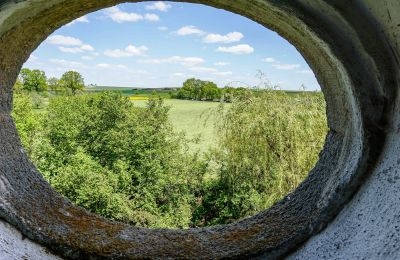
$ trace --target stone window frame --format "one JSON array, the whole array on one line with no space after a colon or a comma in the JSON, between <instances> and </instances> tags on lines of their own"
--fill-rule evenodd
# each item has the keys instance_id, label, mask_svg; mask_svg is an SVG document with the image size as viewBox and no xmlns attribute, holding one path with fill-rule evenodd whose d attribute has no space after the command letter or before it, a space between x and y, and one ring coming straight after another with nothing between
<instances>
[{"instance_id":1,"label":"stone window frame","mask_svg":"<svg viewBox=\"0 0 400 260\"><path fill-rule=\"evenodd\" d=\"M367 9L358 1L235 0L190 0L185 2L205 4L230 11L249 18L276 32L293 44L304 57L314 72L326 98L329 131L319 160L305 181L294 191L269 209L254 216L231 224L213 227L183 230L151 229L139 228L108 220L73 205L52 189L29 160L25 154L10 114L12 107L12 88L21 67L35 48L57 28L87 13L127 1L119 0L20 0L3 2L0 9L0 217L20 230L24 235L64 257L75 259L82 258L110 258L114 259L147 258L211 259L224 258L278 258L289 254L308 239L323 229L338 213L372 171L382 151L397 89L396 62L383 34Z\"/></svg>"}]
</instances>

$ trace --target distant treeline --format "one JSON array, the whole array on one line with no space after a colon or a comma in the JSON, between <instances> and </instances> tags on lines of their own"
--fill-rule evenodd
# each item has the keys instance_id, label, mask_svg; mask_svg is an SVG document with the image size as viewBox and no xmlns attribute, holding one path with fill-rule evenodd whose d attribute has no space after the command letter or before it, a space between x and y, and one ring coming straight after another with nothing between
<instances>
[{"instance_id":1,"label":"distant treeline","mask_svg":"<svg viewBox=\"0 0 400 260\"><path fill-rule=\"evenodd\" d=\"M179 99L205 101L218 101L222 100L226 102L231 102L233 97L243 96L250 89L241 87L237 88L229 87L219 88L215 83L194 78L190 78L185 81L182 87L168 88L136 88L116 87L98 86L88 87L85 91L94 92L101 92L105 90L110 91L117 92L125 96L130 96L157 97Z\"/></svg>"},{"instance_id":2,"label":"distant treeline","mask_svg":"<svg viewBox=\"0 0 400 260\"><path fill-rule=\"evenodd\" d=\"M186 80L183 84L182 88L178 89L176 92L172 92L171 98L183 99L190 100L207 101L211 101L222 100L226 102L231 102L234 96L239 96L247 92L246 88L241 87L239 88L228 87L220 88L213 82L209 81L205 81L195 78L191 78Z\"/></svg>"},{"instance_id":3,"label":"distant treeline","mask_svg":"<svg viewBox=\"0 0 400 260\"><path fill-rule=\"evenodd\" d=\"M18 77L14 85L14 90L18 93L23 91L28 92L35 92L37 93L50 91L55 92L70 92L74 95L79 91L84 90L85 86L83 77L79 72L73 71L68 71L63 74L60 79L53 77L48 78L45 73L46 72L36 69L32 70L27 68L23 68L20 72Z\"/></svg>"}]
</instances>

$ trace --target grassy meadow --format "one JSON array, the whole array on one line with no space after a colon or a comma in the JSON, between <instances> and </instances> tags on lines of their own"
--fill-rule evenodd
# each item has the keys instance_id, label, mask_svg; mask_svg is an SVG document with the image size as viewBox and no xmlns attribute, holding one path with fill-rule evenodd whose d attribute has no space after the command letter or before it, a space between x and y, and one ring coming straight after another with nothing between
<instances>
[{"instance_id":1,"label":"grassy meadow","mask_svg":"<svg viewBox=\"0 0 400 260\"><path fill-rule=\"evenodd\" d=\"M170 107L169 118L176 131L183 131L189 139L196 139L196 143L192 145L191 150L196 151L198 148L201 152L205 151L215 143L215 133L214 128L215 112L220 102L191 101L189 100L165 99L165 104ZM133 100L134 105L140 107L145 107L148 100Z\"/></svg>"}]
</instances>

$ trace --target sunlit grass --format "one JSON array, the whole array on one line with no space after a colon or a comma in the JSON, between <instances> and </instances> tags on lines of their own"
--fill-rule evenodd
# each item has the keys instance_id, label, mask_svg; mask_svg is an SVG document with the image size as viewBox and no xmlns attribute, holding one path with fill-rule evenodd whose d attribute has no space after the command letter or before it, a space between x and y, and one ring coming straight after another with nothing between
<instances>
[{"instance_id":1,"label":"sunlit grass","mask_svg":"<svg viewBox=\"0 0 400 260\"><path fill-rule=\"evenodd\" d=\"M196 139L197 142L190 147L192 151L200 150L200 152L204 152L208 150L208 148L215 144L216 138L214 129L215 111L219 104L218 102L192 101L188 100L166 99L165 104L171 107L169 117L175 129L180 132L184 131L189 139ZM135 99L137 100L133 100L135 105L141 107L146 107L146 100Z\"/></svg>"}]
</instances>

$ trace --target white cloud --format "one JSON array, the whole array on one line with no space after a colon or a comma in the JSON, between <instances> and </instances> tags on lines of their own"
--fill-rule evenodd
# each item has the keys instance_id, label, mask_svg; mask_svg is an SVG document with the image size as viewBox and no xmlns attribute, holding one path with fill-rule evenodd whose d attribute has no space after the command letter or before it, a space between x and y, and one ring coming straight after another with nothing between
<instances>
[{"instance_id":1,"label":"white cloud","mask_svg":"<svg viewBox=\"0 0 400 260\"><path fill-rule=\"evenodd\" d=\"M269 63L272 63L277 61L275 59L271 57L266 57L268 58L264 58L262 61Z\"/></svg>"},{"instance_id":2,"label":"white cloud","mask_svg":"<svg viewBox=\"0 0 400 260\"><path fill-rule=\"evenodd\" d=\"M147 13L144 15L132 12L131 13L125 12L119 9L119 8L115 6L113 7L107 8L104 12L106 16L110 18L114 21L118 23L131 22L135 22L143 20L146 20L151 22L155 22L160 20L159 16L155 14L149 13Z\"/></svg>"},{"instance_id":3,"label":"white cloud","mask_svg":"<svg viewBox=\"0 0 400 260\"><path fill-rule=\"evenodd\" d=\"M116 67L119 69L123 69L126 70L129 68L127 66L120 64L119 63Z\"/></svg>"},{"instance_id":4,"label":"white cloud","mask_svg":"<svg viewBox=\"0 0 400 260\"><path fill-rule=\"evenodd\" d=\"M271 63L271 65L274 69L281 70L293 70L301 68L301 65L299 64L290 64L282 63L279 61L271 57L267 57L261 60L268 63ZM313 73L309 70L297 70L296 72L298 73L309 74L310 72Z\"/></svg>"},{"instance_id":5,"label":"white cloud","mask_svg":"<svg viewBox=\"0 0 400 260\"><path fill-rule=\"evenodd\" d=\"M220 67L224 66L227 66L231 64L227 62L217 62L213 64L216 66L222 66Z\"/></svg>"},{"instance_id":6,"label":"white cloud","mask_svg":"<svg viewBox=\"0 0 400 260\"><path fill-rule=\"evenodd\" d=\"M135 13L130 13L122 11L117 7L115 6L113 7L108 8L104 11L106 15L114 21L119 23L128 22L134 22L139 21L144 19L142 15Z\"/></svg>"},{"instance_id":7,"label":"white cloud","mask_svg":"<svg viewBox=\"0 0 400 260\"><path fill-rule=\"evenodd\" d=\"M218 47L218 49L216 51L220 52L236 54L238 55L245 54L249 54L254 52L254 48L247 44L239 44L241 45L237 45L229 47Z\"/></svg>"},{"instance_id":8,"label":"white cloud","mask_svg":"<svg viewBox=\"0 0 400 260\"><path fill-rule=\"evenodd\" d=\"M173 77L180 77L181 78L186 77L186 74L182 73L174 73L170 76Z\"/></svg>"},{"instance_id":9,"label":"white cloud","mask_svg":"<svg viewBox=\"0 0 400 260\"><path fill-rule=\"evenodd\" d=\"M97 64L96 67L100 68L104 68L107 69L111 67L111 65L106 63L99 63L101 64Z\"/></svg>"},{"instance_id":10,"label":"white cloud","mask_svg":"<svg viewBox=\"0 0 400 260\"><path fill-rule=\"evenodd\" d=\"M95 58L93 56L89 56L85 55L86 56L82 56L81 59L85 60L89 60L87 61L92 60Z\"/></svg>"},{"instance_id":11,"label":"white cloud","mask_svg":"<svg viewBox=\"0 0 400 260\"><path fill-rule=\"evenodd\" d=\"M89 21L86 15L84 16L83 16L79 18L78 17L75 21L77 22L88 23Z\"/></svg>"},{"instance_id":12,"label":"white cloud","mask_svg":"<svg viewBox=\"0 0 400 260\"><path fill-rule=\"evenodd\" d=\"M84 51L81 48L77 47L65 47L62 46L58 47L60 51L67 53L79 53Z\"/></svg>"},{"instance_id":13,"label":"white cloud","mask_svg":"<svg viewBox=\"0 0 400 260\"><path fill-rule=\"evenodd\" d=\"M89 51L94 51L94 49L91 45L85 44L84 44L79 47L66 47L60 46L58 47L60 51L67 53L79 53Z\"/></svg>"},{"instance_id":14,"label":"white cloud","mask_svg":"<svg viewBox=\"0 0 400 260\"><path fill-rule=\"evenodd\" d=\"M143 60L139 61L142 63L151 64L160 64L171 63L180 64L186 66L195 66L201 64L205 62L203 58L197 57L185 57L177 56L173 56L171 57L160 59L151 59Z\"/></svg>"},{"instance_id":15,"label":"white cloud","mask_svg":"<svg viewBox=\"0 0 400 260\"><path fill-rule=\"evenodd\" d=\"M204 67L193 67L188 69L191 71L192 71L200 73L208 73L217 72L219 71L214 68Z\"/></svg>"},{"instance_id":16,"label":"white cloud","mask_svg":"<svg viewBox=\"0 0 400 260\"><path fill-rule=\"evenodd\" d=\"M89 21L87 17L88 16L83 16L81 17L76 19L66 25L66 26L70 26L76 23L89 23Z\"/></svg>"},{"instance_id":17,"label":"white cloud","mask_svg":"<svg viewBox=\"0 0 400 260\"><path fill-rule=\"evenodd\" d=\"M145 13L144 19L146 19L148 21L155 22L160 20L159 16L155 14L153 14L147 13L146 15Z\"/></svg>"},{"instance_id":18,"label":"white cloud","mask_svg":"<svg viewBox=\"0 0 400 260\"><path fill-rule=\"evenodd\" d=\"M244 36L242 33L238 32L232 32L225 35L211 33L206 35L203 39L203 42L208 43L228 43L237 42L241 40Z\"/></svg>"},{"instance_id":19,"label":"white cloud","mask_svg":"<svg viewBox=\"0 0 400 260\"><path fill-rule=\"evenodd\" d=\"M177 34L181 36L192 35L203 35L204 33L205 32L199 29L194 26L190 25L187 26L181 27L177 32Z\"/></svg>"},{"instance_id":20,"label":"white cloud","mask_svg":"<svg viewBox=\"0 0 400 260\"><path fill-rule=\"evenodd\" d=\"M145 8L148 10L156 10L164 12L167 12L171 7L171 5L169 4L167 4L161 1L157 1L159 2L156 2L150 5L147 5Z\"/></svg>"},{"instance_id":21,"label":"white cloud","mask_svg":"<svg viewBox=\"0 0 400 260\"><path fill-rule=\"evenodd\" d=\"M46 41L48 44L57 45L59 50L66 53L77 53L88 52L92 52L95 50L91 45L82 43L80 39L68 36L60 35L54 35L49 37Z\"/></svg>"},{"instance_id":22,"label":"white cloud","mask_svg":"<svg viewBox=\"0 0 400 260\"><path fill-rule=\"evenodd\" d=\"M314 75L313 71L308 69L304 70L295 71L298 73L312 75Z\"/></svg>"},{"instance_id":23,"label":"white cloud","mask_svg":"<svg viewBox=\"0 0 400 260\"><path fill-rule=\"evenodd\" d=\"M62 59L49 59L49 62L63 68L63 69L72 70L84 69L88 67L82 63L74 61L70 61Z\"/></svg>"},{"instance_id":24,"label":"white cloud","mask_svg":"<svg viewBox=\"0 0 400 260\"><path fill-rule=\"evenodd\" d=\"M137 70L134 70L130 71L136 74L140 74L142 75L151 74L149 72L145 70L139 70L141 69Z\"/></svg>"},{"instance_id":25,"label":"white cloud","mask_svg":"<svg viewBox=\"0 0 400 260\"><path fill-rule=\"evenodd\" d=\"M213 75L224 77L233 75L232 71L226 71L222 72L214 72Z\"/></svg>"},{"instance_id":26,"label":"white cloud","mask_svg":"<svg viewBox=\"0 0 400 260\"><path fill-rule=\"evenodd\" d=\"M276 63L272 65L275 69L282 70L293 70L301 67L301 65L299 64L288 64Z\"/></svg>"},{"instance_id":27,"label":"white cloud","mask_svg":"<svg viewBox=\"0 0 400 260\"><path fill-rule=\"evenodd\" d=\"M142 45L137 47L132 45L128 45L124 50L118 49L110 50L106 50L104 53L106 56L114 58L125 57L136 56L140 56L144 54L148 49L147 47Z\"/></svg>"},{"instance_id":28,"label":"white cloud","mask_svg":"<svg viewBox=\"0 0 400 260\"><path fill-rule=\"evenodd\" d=\"M94 51L94 49L91 45L87 44L84 44L79 47L84 51Z\"/></svg>"},{"instance_id":29,"label":"white cloud","mask_svg":"<svg viewBox=\"0 0 400 260\"><path fill-rule=\"evenodd\" d=\"M72 46L77 46L82 45L82 41L79 39L73 37L60 35L53 35L49 37L48 37L46 41L45 42L53 45Z\"/></svg>"},{"instance_id":30,"label":"white cloud","mask_svg":"<svg viewBox=\"0 0 400 260\"><path fill-rule=\"evenodd\" d=\"M158 30L163 31L169 30L168 29L168 27L164 26L160 26L159 25Z\"/></svg>"}]
</instances>

